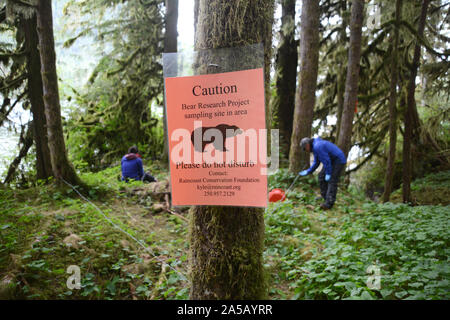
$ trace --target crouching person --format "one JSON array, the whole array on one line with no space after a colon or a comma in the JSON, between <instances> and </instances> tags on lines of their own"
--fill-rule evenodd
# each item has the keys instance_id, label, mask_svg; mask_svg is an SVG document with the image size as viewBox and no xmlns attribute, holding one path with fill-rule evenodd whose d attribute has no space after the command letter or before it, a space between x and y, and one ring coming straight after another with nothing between
<instances>
[{"instance_id":1,"label":"crouching person","mask_svg":"<svg viewBox=\"0 0 450 320\"><path fill-rule=\"evenodd\" d=\"M121 159L122 181L128 182L129 179L140 180L144 182L155 182L158 180L148 173L145 173L143 169L143 163L141 157L138 153L138 150L136 146L129 147L129 149L127 154Z\"/></svg>"},{"instance_id":2,"label":"crouching person","mask_svg":"<svg viewBox=\"0 0 450 320\"><path fill-rule=\"evenodd\" d=\"M305 176L314 172L322 162L323 168L318 177L321 192L321 196L324 201L321 205L322 209L327 210L332 208L336 200L339 179L344 170L347 160L345 155L341 149L340 149L334 144L328 141L318 138L312 139L306 137L301 140L300 147L306 152L312 152L314 155L314 161L312 165L309 169L299 172L299 175Z\"/></svg>"}]
</instances>

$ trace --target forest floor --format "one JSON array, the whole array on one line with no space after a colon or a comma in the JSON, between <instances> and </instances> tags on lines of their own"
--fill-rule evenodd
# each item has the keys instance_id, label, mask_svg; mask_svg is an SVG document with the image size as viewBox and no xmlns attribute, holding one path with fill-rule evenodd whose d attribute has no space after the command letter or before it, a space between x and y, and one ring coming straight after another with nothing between
<instances>
[{"instance_id":1,"label":"forest floor","mask_svg":"<svg viewBox=\"0 0 450 320\"><path fill-rule=\"evenodd\" d=\"M34 186L24 190L0 189L0 299L188 299L187 263L187 210L166 210L164 196L155 196L155 184L125 183L116 180L121 168L113 167L97 173L85 173L80 176L90 187L87 201L83 199L71 188L57 188L51 184ZM337 203L332 210L322 211L314 199L319 192L315 177L307 177L299 180L286 201L270 204L265 214L266 232L264 259L270 299L450 299L449 228L450 207L447 202L450 197L440 196L440 205L409 206L391 203L382 205L372 202L354 190L339 190ZM450 172L446 172L412 186L417 198L431 185L445 194L450 191ZM286 189L295 177L285 170L269 178L269 189L277 187ZM67 269L71 264L80 267L81 289L69 289ZM167 178L165 170L156 163L149 168L161 182Z\"/></svg>"}]
</instances>

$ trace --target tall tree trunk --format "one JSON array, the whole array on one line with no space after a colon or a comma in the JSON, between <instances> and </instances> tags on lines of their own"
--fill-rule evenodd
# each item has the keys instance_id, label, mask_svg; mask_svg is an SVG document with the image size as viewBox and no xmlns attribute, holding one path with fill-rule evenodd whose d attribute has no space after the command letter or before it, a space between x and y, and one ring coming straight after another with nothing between
<instances>
[{"instance_id":1,"label":"tall tree trunk","mask_svg":"<svg viewBox=\"0 0 450 320\"><path fill-rule=\"evenodd\" d=\"M337 113L336 132L335 141L337 142L339 136L342 117L344 107L345 85L346 80L345 77L345 70L346 62L344 57L341 59L337 59L339 67L339 71L337 77ZM348 25L347 4L345 0L341 4L341 16L342 22L341 29L339 33L340 41L343 46L345 46L347 42L347 35L346 30Z\"/></svg>"},{"instance_id":2,"label":"tall tree trunk","mask_svg":"<svg viewBox=\"0 0 450 320\"><path fill-rule=\"evenodd\" d=\"M199 6L199 1L201 0L194 0L194 32L196 35L197 31L198 16Z\"/></svg>"},{"instance_id":3,"label":"tall tree trunk","mask_svg":"<svg viewBox=\"0 0 450 320\"><path fill-rule=\"evenodd\" d=\"M166 0L165 3L166 8L165 27L164 50L165 53L172 52L177 52L177 44L178 34L177 30L178 16L178 0Z\"/></svg>"},{"instance_id":4,"label":"tall tree trunk","mask_svg":"<svg viewBox=\"0 0 450 320\"><path fill-rule=\"evenodd\" d=\"M82 184L73 167L69 162L65 145L61 117L60 104L58 88L58 82L56 70L56 57L54 43L51 0L39 0L37 8L37 17L40 57L45 109L49 147L53 174L57 178L62 179L74 185Z\"/></svg>"},{"instance_id":5,"label":"tall tree trunk","mask_svg":"<svg viewBox=\"0 0 450 320\"><path fill-rule=\"evenodd\" d=\"M46 179L52 176L52 169L50 156L50 152L48 146L47 130L46 125L45 108L42 89L41 66L38 48L38 40L36 16L30 19L22 19L22 25L25 31L25 40L27 52L27 61L28 87L28 93L31 105L31 110L33 117L34 140L36 152L36 179Z\"/></svg>"},{"instance_id":6,"label":"tall tree trunk","mask_svg":"<svg viewBox=\"0 0 450 320\"><path fill-rule=\"evenodd\" d=\"M177 46L178 34L177 30L178 16L178 0L166 0L165 3L166 9L165 24L164 53L177 52ZM167 124L166 118L167 120L166 108L163 108L163 118L164 134L165 140L162 160L168 164L168 147Z\"/></svg>"},{"instance_id":7,"label":"tall tree trunk","mask_svg":"<svg viewBox=\"0 0 450 320\"><path fill-rule=\"evenodd\" d=\"M282 0L282 12L280 32L280 42L276 58L276 95L271 103L271 116L273 117L272 124L279 128L280 132L280 153L287 158L289 157L290 142L292 133L293 117L295 105L295 96L297 68L298 55L297 48L297 43L295 39L295 0Z\"/></svg>"},{"instance_id":8,"label":"tall tree trunk","mask_svg":"<svg viewBox=\"0 0 450 320\"><path fill-rule=\"evenodd\" d=\"M355 115L355 107L357 99L360 64L362 33L362 27L364 16L364 0L353 0L352 3L351 19L350 24L350 41L348 55L348 61L346 81L345 89L344 106L338 139L338 145L347 156L351 147L351 141L354 113Z\"/></svg>"},{"instance_id":9,"label":"tall tree trunk","mask_svg":"<svg viewBox=\"0 0 450 320\"><path fill-rule=\"evenodd\" d=\"M229 207L222 207L195 207L191 208L189 233L190 245L190 270L191 286L190 295L191 299L260 299L266 296L266 287L264 279L263 258L264 225L263 210L259 208ZM267 91L269 84L269 70L271 51L271 36L274 8L274 0L241 1L237 0L199 0L198 21L196 32L196 50L204 49L234 47L263 42L265 49L265 82ZM237 58L233 61L224 61L224 63L242 63ZM249 60L253 57L241 57Z\"/></svg>"},{"instance_id":10,"label":"tall tree trunk","mask_svg":"<svg viewBox=\"0 0 450 320\"><path fill-rule=\"evenodd\" d=\"M290 166L289 167L290 171L295 172L308 167L310 162L309 153L302 151L299 144L302 138L311 136L314 108L316 93L318 69L319 47L319 36L320 14L319 0L303 0L301 20L300 53L300 63L299 80L298 99L295 107L289 159Z\"/></svg>"},{"instance_id":11,"label":"tall tree trunk","mask_svg":"<svg viewBox=\"0 0 450 320\"><path fill-rule=\"evenodd\" d=\"M399 32L403 0L396 0L396 18L395 29L393 39L391 70L392 70L390 87L389 110L389 135L390 139L389 144L389 150L385 180L383 199L384 202L390 201L389 200L392 189L394 170L395 156L396 152L397 132L397 88L399 75L398 58Z\"/></svg>"},{"instance_id":12,"label":"tall tree trunk","mask_svg":"<svg viewBox=\"0 0 450 320\"><path fill-rule=\"evenodd\" d=\"M419 66L421 47L420 42L416 40L413 59L410 71L411 71L407 91L407 106L404 113L404 122L405 128L403 144L403 173L402 177L403 187L403 203L412 203L411 192L412 168L411 147L413 136L413 127L418 128L419 124L418 116L416 107L415 96L415 92L417 72ZM417 33L419 37L423 37L427 13L430 0L423 0Z\"/></svg>"}]
</instances>

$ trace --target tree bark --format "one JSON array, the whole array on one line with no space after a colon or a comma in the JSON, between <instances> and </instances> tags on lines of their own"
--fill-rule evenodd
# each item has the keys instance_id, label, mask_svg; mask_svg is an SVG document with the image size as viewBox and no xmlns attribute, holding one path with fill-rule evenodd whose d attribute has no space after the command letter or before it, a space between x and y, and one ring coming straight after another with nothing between
<instances>
[{"instance_id":1,"label":"tree bark","mask_svg":"<svg viewBox=\"0 0 450 320\"><path fill-rule=\"evenodd\" d=\"M259 208L227 207L192 207L190 215L190 226L189 230L190 248L189 258L191 287L190 294L191 299L260 299L266 297L266 285L264 279L263 259L264 223L263 210ZM263 42L265 49L265 77L266 91L269 86L269 71L271 51L271 36L274 8L274 0L264 0L246 1L200 0L199 3L195 45L197 50L217 48L236 47ZM223 62L241 64L240 59L228 60ZM245 55L242 60L254 58Z\"/></svg>"},{"instance_id":2,"label":"tree bark","mask_svg":"<svg viewBox=\"0 0 450 320\"><path fill-rule=\"evenodd\" d=\"M337 77L337 113L336 132L335 141L337 142L339 136L342 117L344 107L345 85L346 80L345 77L345 68L346 62L344 58L342 59L338 59L339 67L339 71ZM339 33L340 41L344 47L347 42L347 36L346 31L348 24L347 8L347 4L344 0L341 4L341 14L342 24L341 29Z\"/></svg>"},{"instance_id":3,"label":"tree bark","mask_svg":"<svg viewBox=\"0 0 450 320\"><path fill-rule=\"evenodd\" d=\"M411 71L407 91L407 106L404 113L404 124L405 128L403 144L403 168L402 181L403 185L402 189L403 195L403 203L412 203L411 192L412 168L411 147L413 136L413 127L418 127L420 124L417 112L415 98L415 93L417 72L420 62L420 58L421 46L419 41L416 42L413 59L410 70ZM423 37L427 13L430 0L423 0L422 5L417 34L421 38Z\"/></svg>"},{"instance_id":4,"label":"tree bark","mask_svg":"<svg viewBox=\"0 0 450 320\"><path fill-rule=\"evenodd\" d=\"M348 55L348 63L345 89L344 104L344 108L340 125L340 130L338 138L338 145L347 157L351 147L351 141L354 113L355 115L355 107L357 99L360 64L362 33L362 27L364 16L364 0L353 0L352 3L350 30L350 41Z\"/></svg>"},{"instance_id":5,"label":"tree bark","mask_svg":"<svg viewBox=\"0 0 450 320\"><path fill-rule=\"evenodd\" d=\"M177 46L178 34L177 30L178 16L178 0L166 0L165 3L166 9L165 26L164 49L164 53L177 52ZM165 139L162 161L168 164L168 147L167 124L167 120L166 108L163 108L163 119L164 135Z\"/></svg>"},{"instance_id":6,"label":"tree bark","mask_svg":"<svg viewBox=\"0 0 450 320\"><path fill-rule=\"evenodd\" d=\"M54 41L51 0L39 0L37 8L37 18L42 80L43 84L43 89L49 148L52 166L53 176L59 179L63 179L68 182L74 185L80 185L81 182L72 166L69 162L65 145L61 117L60 105L56 67L56 56L54 46Z\"/></svg>"},{"instance_id":7,"label":"tree bark","mask_svg":"<svg viewBox=\"0 0 450 320\"><path fill-rule=\"evenodd\" d=\"M386 169L385 182L383 197L383 202L387 202L389 201L392 188L393 179L397 137L397 88L399 75L398 58L399 35L399 31L401 19L401 15L403 0L396 0L396 21L393 39L391 70L392 70L390 87L389 110L389 151Z\"/></svg>"},{"instance_id":8,"label":"tree bark","mask_svg":"<svg viewBox=\"0 0 450 320\"><path fill-rule=\"evenodd\" d=\"M282 12L280 34L280 42L276 58L276 95L272 101L271 106L272 125L279 128L280 132L280 153L287 158L289 157L290 142L292 133L293 117L295 105L295 97L297 69L298 56L297 47L298 43L295 39L295 0L282 0Z\"/></svg>"},{"instance_id":9,"label":"tree bark","mask_svg":"<svg viewBox=\"0 0 450 320\"><path fill-rule=\"evenodd\" d=\"M289 159L290 159L290 164L289 168L291 172L297 172L302 169L309 167L310 159L310 154L302 151L299 144L301 139L305 137L311 137L314 107L316 95L318 69L319 47L319 36L320 14L319 0L303 0L301 22L300 51L300 63L299 80L298 99L295 107Z\"/></svg>"},{"instance_id":10,"label":"tree bark","mask_svg":"<svg viewBox=\"0 0 450 320\"><path fill-rule=\"evenodd\" d=\"M165 53L172 52L177 52L177 44L178 34L177 30L178 16L178 0L165 0L166 12L165 27L164 50Z\"/></svg>"},{"instance_id":11,"label":"tree bark","mask_svg":"<svg viewBox=\"0 0 450 320\"><path fill-rule=\"evenodd\" d=\"M27 53L28 94L31 106L31 110L33 117L33 134L36 152L36 179L46 179L52 176L52 169L49 149L48 144L44 101L42 87L43 89L41 74L40 72L41 68L40 58L38 48L38 40L36 16L30 19L22 19L22 23L25 33L25 42Z\"/></svg>"},{"instance_id":12,"label":"tree bark","mask_svg":"<svg viewBox=\"0 0 450 320\"><path fill-rule=\"evenodd\" d=\"M201 0L194 0L194 34L198 33L197 32L198 15L199 5L199 1Z\"/></svg>"}]
</instances>

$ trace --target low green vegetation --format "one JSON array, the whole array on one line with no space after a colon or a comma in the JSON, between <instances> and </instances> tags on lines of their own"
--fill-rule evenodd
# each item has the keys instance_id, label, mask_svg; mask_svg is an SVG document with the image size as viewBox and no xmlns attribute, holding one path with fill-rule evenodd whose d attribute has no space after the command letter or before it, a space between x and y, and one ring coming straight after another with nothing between
<instances>
[{"instance_id":1,"label":"low green vegetation","mask_svg":"<svg viewBox=\"0 0 450 320\"><path fill-rule=\"evenodd\" d=\"M183 220L173 215L156 214L151 205L151 201L129 193L143 185L139 181L126 185L116 180L120 169L116 167L94 174L81 175L91 188L88 197L116 225L135 238L144 242L148 250L144 249L130 237L109 223L95 207L83 200L70 188L57 188L43 185L24 190L5 189L0 191L2 207L0 209L0 263L1 276L0 298L53 299L170 299L187 298L187 284L184 280L186 253L186 226ZM70 265L80 266L81 276L81 289L68 290L66 282L70 275L65 272ZM158 166L151 168L157 172Z\"/></svg>"},{"instance_id":2,"label":"low green vegetation","mask_svg":"<svg viewBox=\"0 0 450 320\"><path fill-rule=\"evenodd\" d=\"M187 258L187 211L178 211L176 215L162 209L161 201L142 192L151 187L137 182L126 184L117 180L119 166L96 173L81 174L82 178L90 187L89 194L85 194L101 211L82 199L70 188L57 188L52 184L40 184L28 189L0 189L0 297L11 299L188 299ZM355 190L340 190L336 207L329 211L322 211L316 199L318 187L314 176L299 179L286 201L270 204L265 214L266 236L264 258L270 299L450 299L449 240L449 206L435 205L410 207L402 204L377 204L367 200ZM269 178L269 189L276 187L286 190L295 177L285 170L280 170L278 174ZM67 268L71 265L79 265L81 273L81 288L69 290L66 284L68 277ZM439 186L448 184L449 174L445 173L427 178L416 185ZM165 169L157 163L149 168L161 182L166 178ZM149 250L144 250L130 235L143 242ZM103 214L107 216L119 229L108 222Z\"/></svg>"},{"instance_id":3,"label":"low green vegetation","mask_svg":"<svg viewBox=\"0 0 450 320\"><path fill-rule=\"evenodd\" d=\"M433 205L440 204L446 206L450 205L450 170L427 175L423 178L414 181L411 186L412 197L414 202L419 205ZM397 191L393 193L391 201L395 202L401 202L402 196L401 190L397 190Z\"/></svg>"}]
</instances>

